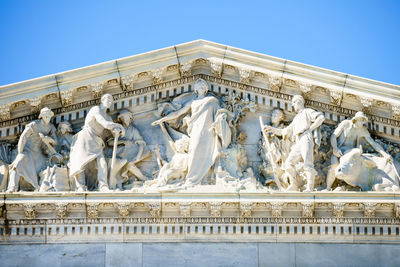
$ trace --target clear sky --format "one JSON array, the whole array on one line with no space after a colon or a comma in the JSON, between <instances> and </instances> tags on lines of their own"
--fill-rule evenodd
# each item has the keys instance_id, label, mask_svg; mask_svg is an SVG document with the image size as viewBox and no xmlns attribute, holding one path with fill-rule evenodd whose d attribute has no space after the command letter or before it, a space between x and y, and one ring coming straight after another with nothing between
<instances>
[{"instance_id":1,"label":"clear sky","mask_svg":"<svg viewBox=\"0 0 400 267\"><path fill-rule=\"evenodd\" d=\"M400 85L400 1L379 0L375 1L359 0L335 1L331 0L307 1L282 0L278 1L208 1L204 0L168 1L72 0L32 1L12 0L0 0L0 85L11 83L68 70L153 50L198 39L203 39L304 63L377 80Z\"/></svg>"}]
</instances>

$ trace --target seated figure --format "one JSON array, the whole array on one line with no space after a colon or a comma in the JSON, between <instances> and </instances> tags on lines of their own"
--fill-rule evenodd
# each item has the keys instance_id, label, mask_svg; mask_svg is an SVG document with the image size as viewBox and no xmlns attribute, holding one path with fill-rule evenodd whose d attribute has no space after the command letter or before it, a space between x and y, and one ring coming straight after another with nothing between
<instances>
[{"instance_id":1,"label":"seated figure","mask_svg":"<svg viewBox=\"0 0 400 267\"><path fill-rule=\"evenodd\" d=\"M117 188L122 190L122 184L128 182L131 175L132 175L137 179L141 181L147 180L147 178L136 165L151 155L146 145L146 143L137 129L133 126L134 116L129 110L122 110L116 119L121 123L125 130L125 136L118 139L118 145L116 155L116 162L113 170L110 170L110 189L114 189ZM110 138L107 143L110 147L114 142L114 138ZM111 159L109 163L111 164Z\"/></svg>"},{"instance_id":2,"label":"seated figure","mask_svg":"<svg viewBox=\"0 0 400 267\"><path fill-rule=\"evenodd\" d=\"M168 143L172 150L173 150L174 154L169 162L164 161L161 157L158 150L156 150L157 161L160 167L160 169L156 181L155 186L159 187L166 186L172 179L176 182L184 182L183 180L186 176L188 168L188 162L189 156L188 152L189 142L189 138L185 136L179 139L174 142L168 133L163 123L160 124L163 133L168 137Z\"/></svg>"}]
</instances>

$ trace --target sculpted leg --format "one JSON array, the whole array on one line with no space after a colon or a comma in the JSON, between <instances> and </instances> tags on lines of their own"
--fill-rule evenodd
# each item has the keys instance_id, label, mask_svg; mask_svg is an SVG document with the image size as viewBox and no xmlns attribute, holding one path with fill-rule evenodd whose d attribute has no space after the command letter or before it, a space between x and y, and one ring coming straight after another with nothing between
<instances>
[{"instance_id":1,"label":"sculpted leg","mask_svg":"<svg viewBox=\"0 0 400 267\"><path fill-rule=\"evenodd\" d=\"M85 174L86 173L82 172L79 174L74 176L75 183L76 187L76 191L79 192L83 192L87 190L87 187L85 185Z\"/></svg>"},{"instance_id":2,"label":"sculpted leg","mask_svg":"<svg viewBox=\"0 0 400 267\"><path fill-rule=\"evenodd\" d=\"M97 159L98 177L98 183L99 191L105 192L103 191L108 191L109 189L107 181L107 164L105 159L103 155L99 155Z\"/></svg>"},{"instance_id":3,"label":"sculpted leg","mask_svg":"<svg viewBox=\"0 0 400 267\"><path fill-rule=\"evenodd\" d=\"M19 180L19 176L14 169L10 171L9 177L8 188L6 192L9 193L15 192L18 191Z\"/></svg>"},{"instance_id":4,"label":"sculpted leg","mask_svg":"<svg viewBox=\"0 0 400 267\"><path fill-rule=\"evenodd\" d=\"M147 180L146 176L144 176L140 169L133 163L129 163L127 167L128 167L128 171L132 173L136 178L142 181L143 181Z\"/></svg>"},{"instance_id":5,"label":"sculpted leg","mask_svg":"<svg viewBox=\"0 0 400 267\"><path fill-rule=\"evenodd\" d=\"M292 149L288 156L288 157L285 162L285 174L289 179L290 184L288 188L285 190L290 191L298 191L299 189L298 184L296 178L296 171L295 166L297 162L301 159L301 154L299 150L299 146L296 144Z\"/></svg>"},{"instance_id":6,"label":"sculpted leg","mask_svg":"<svg viewBox=\"0 0 400 267\"><path fill-rule=\"evenodd\" d=\"M336 178L335 177L335 168L336 168L338 164L338 160L337 157L333 156L332 155L331 162L331 167L330 165L329 171L327 175L327 181L326 179L327 188L325 189L330 190Z\"/></svg>"}]
</instances>

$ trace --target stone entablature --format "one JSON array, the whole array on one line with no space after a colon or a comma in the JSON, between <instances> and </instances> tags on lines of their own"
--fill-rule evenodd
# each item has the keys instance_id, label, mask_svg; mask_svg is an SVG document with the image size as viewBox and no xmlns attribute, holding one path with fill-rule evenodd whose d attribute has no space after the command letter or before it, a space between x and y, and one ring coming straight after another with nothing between
<instances>
[{"instance_id":1,"label":"stone entablature","mask_svg":"<svg viewBox=\"0 0 400 267\"><path fill-rule=\"evenodd\" d=\"M96 193L42 194L24 193L4 195L2 222L0 230L0 239L2 243L55 243L88 242L144 242L148 241L165 242L187 241L238 242L338 242L351 243L386 242L395 243L400 242L400 194L374 193L360 193L348 192L335 194L331 193L272 193L192 193L183 194L166 194L152 193L142 194L122 193L116 194Z\"/></svg>"}]
</instances>

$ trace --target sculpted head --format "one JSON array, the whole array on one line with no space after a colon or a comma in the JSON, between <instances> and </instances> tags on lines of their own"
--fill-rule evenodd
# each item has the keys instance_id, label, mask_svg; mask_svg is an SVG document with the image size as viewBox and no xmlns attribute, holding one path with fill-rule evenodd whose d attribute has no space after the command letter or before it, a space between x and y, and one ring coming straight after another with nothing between
<instances>
[{"instance_id":1,"label":"sculpted head","mask_svg":"<svg viewBox=\"0 0 400 267\"><path fill-rule=\"evenodd\" d=\"M352 119L353 124L357 127L355 128L359 128L363 127L366 122L368 122L368 119L363 112L360 111L355 114L355 115Z\"/></svg>"},{"instance_id":2,"label":"sculpted head","mask_svg":"<svg viewBox=\"0 0 400 267\"><path fill-rule=\"evenodd\" d=\"M272 124L278 124L284 120L284 114L282 110L280 109L274 109L271 115L271 120Z\"/></svg>"},{"instance_id":3,"label":"sculpted head","mask_svg":"<svg viewBox=\"0 0 400 267\"><path fill-rule=\"evenodd\" d=\"M63 121L58 124L57 131L58 135L64 135L70 133L74 132L73 131L71 125L68 121Z\"/></svg>"},{"instance_id":4,"label":"sculpted head","mask_svg":"<svg viewBox=\"0 0 400 267\"><path fill-rule=\"evenodd\" d=\"M104 94L101 98L101 103L104 107L108 109L109 108L110 108L113 102L113 98L111 94Z\"/></svg>"},{"instance_id":5,"label":"sculpted head","mask_svg":"<svg viewBox=\"0 0 400 267\"><path fill-rule=\"evenodd\" d=\"M304 98L300 95L295 95L294 97L293 95L292 101L292 105L294 108L296 112L297 112L303 109L304 107L305 102Z\"/></svg>"},{"instance_id":6,"label":"sculpted head","mask_svg":"<svg viewBox=\"0 0 400 267\"><path fill-rule=\"evenodd\" d=\"M49 123L51 119L54 115L54 113L49 108L45 107L46 108L42 108L39 115L39 119L41 119L47 124Z\"/></svg>"},{"instance_id":7,"label":"sculpted head","mask_svg":"<svg viewBox=\"0 0 400 267\"><path fill-rule=\"evenodd\" d=\"M175 141L175 147L178 153L187 153L188 151L189 143L189 139L187 137L183 137Z\"/></svg>"},{"instance_id":8,"label":"sculpted head","mask_svg":"<svg viewBox=\"0 0 400 267\"><path fill-rule=\"evenodd\" d=\"M117 120L123 124L124 126L128 126L129 125L134 121L134 117L132 113L131 112L127 110L122 110L118 115Z\"/></svg>"},{"instance_id":9,"label":"sculpted head","mask_svg":"<svg viewBox=\"0 0 400 267\"><path fill-rule=\"evenodd\" d=\"M199 78L195 83L194 86L194 92L199 96L204 96L208 91L208 83L203 79Z\"/></svg>"}]
</instances>

